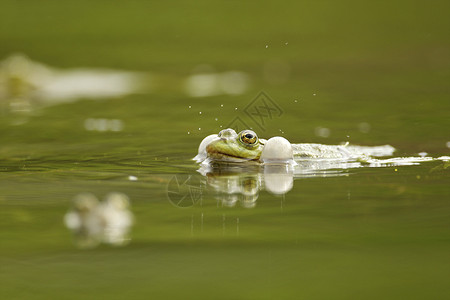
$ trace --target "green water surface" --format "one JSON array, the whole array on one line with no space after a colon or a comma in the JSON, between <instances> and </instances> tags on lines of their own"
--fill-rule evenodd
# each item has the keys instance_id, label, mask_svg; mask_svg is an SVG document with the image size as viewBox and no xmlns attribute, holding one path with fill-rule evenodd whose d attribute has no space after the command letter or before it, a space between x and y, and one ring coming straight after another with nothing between
<instances>
[{"instance_id":1,"label":"green water surface","mask_svg":"<svg viewBox=\"0 0 450 300\"><path fill-rule=\"evenodd\" d=\"M293 189L281 197L262 190L253 209L238 203L232 207L225 206L206 188L193 206L179 208L169 201L168 188L173 176L191 176L203 181L192 159L202 138L228 125L238 115L264 138L282 134L292 142L335 144L346 141L361 145L392 145L397 149L395 156L415 156L422 151L433 157L449 155L450 68L449 1L392 1L370 2L352 1L230 2L170 2L130 1L118 3L99 1L2 1L0 5L0 60L18 51L50 66L65 69L80 67L134 70L153 73L158 88L149 92L102 100L85 99L53 106L36 106L27 114L13 113L3 110L0 116L0 299L407 299L447 299L450 292L450 179L448 163L437 161L417 165L341 170L345 176L295 179ZM113 191L128 194L135 219L129 244L120 248L104 244L92 249L79 249L62 221L75 195L90 191L100 198ZM252 82L244 94L191 98L183 92L183 81L201 64L209 64L218 72L237 70L247 73ZM266 119L262 129L243 111L262 90L283 110L280 116ZM122 132L87 131L84 125L87 118L120 119L124 125ZM329 137L317 136L317 128L329 128ZM287 66L288 71L268 68L267 64ZM370 125L370 130L361 130L361 123Z\"/></svg>"}]
</instances>

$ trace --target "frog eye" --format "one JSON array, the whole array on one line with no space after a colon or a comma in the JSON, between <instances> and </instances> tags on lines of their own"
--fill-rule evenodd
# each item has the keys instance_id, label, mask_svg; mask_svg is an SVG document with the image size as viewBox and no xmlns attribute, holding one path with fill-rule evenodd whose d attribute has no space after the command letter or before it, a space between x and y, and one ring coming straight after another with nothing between
<instances>
[{"instance_id":1,"label":"frog eye","mask_svg":"<svg viewBox=\"0 0 450 300\"><path fill-rule=\"evenodd\" d=\"M239 133L239 139L244 145L252 147L253 146L257 145L258 141L258 137L257 137L256 133L250 130L245 130Z\"/></svg>"}]
</instances>

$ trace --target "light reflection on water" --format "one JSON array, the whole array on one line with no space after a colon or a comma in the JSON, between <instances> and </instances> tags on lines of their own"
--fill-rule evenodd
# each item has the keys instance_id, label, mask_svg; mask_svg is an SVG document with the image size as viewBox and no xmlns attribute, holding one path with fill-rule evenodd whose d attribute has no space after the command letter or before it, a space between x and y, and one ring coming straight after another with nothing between
<instances>
[{"instance_id":1,"label":"light reflection on water","mask_svg":"<svg viewBox=\"0 0 450 300\"><path fill-rule=\"evenodd\" d=\"M0 63L0 99L7 103L7 109L13 112L29 112L40 106L46 106L75 101L83 98L91 99L120 97L129 94L152 90L152 78L150 74L145 73L107 69L99 69L81 68L66 70L61 70L30 60L27 56L20 54L13 54Z\"/></svg>"},{"instance_id":2,"label":"light reflection on water","mask_svg":"<svg viewBox=\"0 0 450 300\"><path fill-rule=\"evenodd\" d=\"M248 90L249 86L249 75L240 71L226 71L228 72L216 73L212 73L208 72L204 73L194 74L190 76L185 80L184 87L186 94L191 97L201 97L214 96L223 94L232 95L237 95L242 94Z\"/></svg>"},{"instance_id":3,"label":"light reflection on water","mask_svg":"<svg viewBox=\"0 0 450 300\"><path fill-rule=\"evenodd\" d=\"M93 194L87 193L83 193L78 195L74 198L72 207L64 217L64 222L67 228L71 230L73 234L75 244L80 248L92 248L97 246L102 243L118 246L126 245L130 240L129 233L130 229L133 224L133 215L129 209L130 204L128 198L125 194L117 193L109 193L101 203Z\"/></svg>"},{"instance_id":4,"label":"light reflection on water","mask_svg":"<svg viewBox=\"0 0 450 300\"><path fill-rule=\"evenodd\" d=\"M64 70L55 68L33 60L22 54L13 54L0 62L0 102L2 110L15 113L29 113L40 107L72 102L82 99L107 99L123 97L130 94L143 93L151 93L158 89L165 88L160 76L149 72L141 72L109 69L77 68ZM250 83L250 76L244 72L236 70L221 72L213 72L212 66L201 66L194 68L195 73L186 77L178 78L174 75L170 76L170 89L178 89L189 97L202 97L222 95L239 95L244 93L248 90Z\"/></svg>"}]
</instances>

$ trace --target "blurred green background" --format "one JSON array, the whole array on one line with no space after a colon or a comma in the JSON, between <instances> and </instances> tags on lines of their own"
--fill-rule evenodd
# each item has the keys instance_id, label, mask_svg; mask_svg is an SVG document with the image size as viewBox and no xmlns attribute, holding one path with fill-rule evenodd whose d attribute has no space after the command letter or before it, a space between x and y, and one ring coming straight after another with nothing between
<instances>
[{"instance_id":1,"label":"blurred green background","mask_svg":"<svg viewBox=\"0 0 450 300\"><path fill-rule=\"evenodd\" d=\"M159 135L161 127L175 134L176 141L185 136L186 131L200 127L208 132L194 132L198 138L220 129L214 119L220 112L222 119L231 120L235 112L233 106L241 108L255 97L259 91L265 90L285 111L280 127L270 126L264 136L274 136L281 129L289 140L297 142L340 142L349 138L351 142L369 144L390 143L398 148L412 151L445 152L448 139L447 129L450 124L448 113L450 107L448 82L450 69L448 2L394 1L373 3L357 1L313 1L273 3L226 1L171 2L131 1L124 3L112 3L105 1L66 1L63 5L57 1L5 1L1 2L0 21L0 58L20 51L34 60L59 68L102 67L153 72L159 84L157 94L129 97L121 101L105 104L85 103L68 116L66 109L60 112L59 117L69 123L79 116L88 117L96 114L130 116L126 126L131 132L144 131L150 135ZM251 89L242 95L188 99L180 90L181 81L197 66L207 64L219 71L240 70L248 73L252 80ZM288 69L285 80L265 80L264 72L275 78L284 70L265 70L266 63L282 61ZM314 127L327 127L332 131L328 141L314 136ZM370 134L361 134L357 126L361 121L371 125ZM230 110L218 111L219 103L225 103ZM195 105L195 113L187 109L188 104ZM195 115L199 110L204 112L203 116Z\"/></svg>"},{"instance_id":2,"label":"blurred green background","mask_svg":"<svg viewBox=\"0 0 450 300\"><path fill-rule=\"evenodd\" d=\"M282 117L269 120L265 129L255 129L263 138L281 134L295 143L308 142L335 144L346 141L364 145L390 144L398 149L396 155L415 155L422 150L435 157L448 154L450 119L450 1L442 1L226 1L0 1L0 61L17 52L27 55L30 59L63 70L78 68L107 68L150 73L149 91L103 100L85 98L76 102L34 107L27 115L4 111L0 116L0 267L1 299L97 299L104 296L113 299L183 298L248 299L400 299L445 299L448 294L449 240L448 168L434 165L438 171L432 173L425 165L394 169L356 170L348 177L297 180L294 189L282 199L261 193L256 209L218 208L211 196L202 207L180 210L169 205L164 191L172 173L195 173L196 165L191 161L203 136L218 132L238 115L250 122L242 110L263 90L283 109ZM74 195L90 190L100 197L113 190L123 191L131 198L136 221L132 243L124 248L103 247L85 252L75 249L61 221ZM249 87L243 94L190 97L182 87L199 66L207 65L216 72L240 71L248 75ZM122 132L86 131L84 124L87 118L120 119L124 125ZM240 237L234 231L223 233L222 217L234 223L240 218ZM205 232L199 233L198 222L205 214ZM128 182L128 175L138 175L139 183ZM317 134L319 128L328 128L328 135Z\"/></svg>"}]
</instances>

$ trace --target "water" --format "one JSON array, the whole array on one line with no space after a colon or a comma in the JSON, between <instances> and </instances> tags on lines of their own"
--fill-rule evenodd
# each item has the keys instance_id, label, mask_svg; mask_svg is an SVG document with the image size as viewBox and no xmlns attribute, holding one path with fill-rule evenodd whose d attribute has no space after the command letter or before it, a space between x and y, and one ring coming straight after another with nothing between
<instances>
[{"instance_id":1,"label":"water","mask_svg":"<svg viewBox=\"0 0 450 300\"><path fill-rule=\"evenodd\" d=\"M134 117L123 119L124 131L89 131L84 128L84 115L73 115L73 111L89 106L102 107L104 116L112 116L115 106L123 108L123 102L113 101L107 103L81 102L68 106L50 108L19 126L5 126L4 136L9 134L11 141L2 147L1 198L1 265L2 293L21 299L57 297L74 298L86 293L93 299L101 295L119 299L132 292L134 298L153 297L178 297L181 293L190 297L208 298L212 294L225 298L296 298L298 294L313 298L334 298L337 292L343 298L357 294L375 298L399 295L418 299L426 297L439 298L447 291L449 241L448 162L432 161L410 166L371 167L309 171L305 176L296 176L290 191L283 196L269 191L266 186L255 193L260 172L254 170L211 174L206 177L197 172L198 165L191 161L200 140L175 123L167 128L154 128L151 135L133 124ZM87 247L64 224L64 217L71 208L73 197L89 191L101 199L111 192L120 192L129 196L135 223L130 229L130 241L122 246L101 242L95 247ZM215 187L238 187L231 195ZM60 130L72 131L71 137L61 134Z\"/></svg>"},{"instance_id":2,"label":"water","mask_svg":"<svg viewBox=\"0 0 450 300\"><path fill-rule=\"evenodd\" d=\"M448 156L449 101L448 2L442 1L429 8L425 4L397 1L387 7L373 3L371 9L354 3L293 4L287 11L277 4L243 5L206 3L208 14L197 13L187 4L122 4L116 7L94 2L63 6L2 1L0 35L0 61L19 51L50 68L70 72L81 67L86 71L99 69L142 76L139 89L123 90L115 96L84 90L83 99L58 100L22 80L0 81L0 299L146 299L150 298L243 299L446 299L449 293L450 243L449 163L443 160L423 161L401 166L392 161L385 164L332 165L319 169L308 166L294 174L292 181L278 181L252 167L203 173L193 159L201 139L226 127L251 128L263 139L281 134L294 143L341 144L372 146L389 144L397 149L392 157ZM73 200L88 193L94 197L80 205ZM122 195L130 201L110 200L111 195ZM277 191L284 182L286 193ZM72 213L83 215L80 222Z\"/></svg>"}]
</instances>

